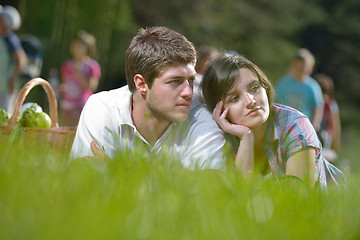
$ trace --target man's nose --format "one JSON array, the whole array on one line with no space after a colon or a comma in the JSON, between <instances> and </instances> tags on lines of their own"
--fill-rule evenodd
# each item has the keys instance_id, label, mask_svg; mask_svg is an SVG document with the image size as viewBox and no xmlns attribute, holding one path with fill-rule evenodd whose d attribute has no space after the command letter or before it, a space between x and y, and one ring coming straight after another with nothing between
<instances>
[{"instance_id":1,"label":"man's nose","mask_svg":"<svg viewBox=\"0 0 360 240\"><path fill-rule=\"evenodd\" d=\"M187 97L191 98L193 95L193 85L191 81L187 80L183 82L184 86L184 87L181 93L181 94L183 97Z\"/></svg>"}]
</instances>

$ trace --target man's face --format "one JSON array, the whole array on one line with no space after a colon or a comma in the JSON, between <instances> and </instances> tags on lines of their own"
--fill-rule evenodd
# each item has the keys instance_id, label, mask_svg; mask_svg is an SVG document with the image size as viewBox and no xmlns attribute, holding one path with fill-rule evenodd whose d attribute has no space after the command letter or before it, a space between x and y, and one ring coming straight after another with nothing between
<instances>
[{"instance_id":1,"label":"man's face","mask_svg":"<svg viewBox=\"0 0 360 240\"><path fill-rule=\"evenodd\" d=\"M301 77L306 73L305 62L303 60L297 59L293 62L292 67L293 74L297 77Z\"/></svg>"},{"instance_id":2,"label":"man's face","mask_svg":"<svg viewBox=\"0 0 360 240\"><path fill-rule=\"evenodd\" d=\"M193 93L193 81L194 81L196 72L193 64L171 66L160 75L154 79L153 83L147 94L146 99L147 106L150 110L152 115L162 121L164 120L169 122L182 121L186 120L188 117L192 101Z\"/></svg>"}]
</instances>

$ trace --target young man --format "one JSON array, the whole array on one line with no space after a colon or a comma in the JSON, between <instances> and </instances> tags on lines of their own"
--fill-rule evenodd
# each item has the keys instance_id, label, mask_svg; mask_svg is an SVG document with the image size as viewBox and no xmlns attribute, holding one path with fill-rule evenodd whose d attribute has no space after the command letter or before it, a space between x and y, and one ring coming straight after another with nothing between
<instances>
[{"instance_id":1,"label":"young man","mask_svg":"<svg viewBox=\"0 0 360 240\"><path fill-rule=\"evenodd\" d=\"M153 27L140 30L132 40L126 54L126 76L128 85L118 89L98 93L91 96L82 111L70 156L70 159L89 156L101 154L100 148L111 158L117 150L126 148L143 150L145 154L160 154L165 152L171 154L180 160L184 167L192 169L199 168L220 169L224 167L223 148L225 141L222 132L212 118L210 114L202 105L192 104L193 92L193 83L196 73L195 69L196 53L194 46L182 35L165 27Z\"/></svg>"},{"instance_id":2,"label":"young man","mask_svg":"<svg viewBox=\"0 0 360 240\"><path fill-rule=\"evenodd\" d=\"M276 99L279 103L290 106L304 113L311 121L316 131L320 130L320 124L322 119L323 107L322 91L318 83L310 76L313 71L315 63L315 58L309 50L303 48L298 50L297 54L291 65L290 73L281 78L278 82L275 89L276 93Z\"/></svg>"}]
</instances>

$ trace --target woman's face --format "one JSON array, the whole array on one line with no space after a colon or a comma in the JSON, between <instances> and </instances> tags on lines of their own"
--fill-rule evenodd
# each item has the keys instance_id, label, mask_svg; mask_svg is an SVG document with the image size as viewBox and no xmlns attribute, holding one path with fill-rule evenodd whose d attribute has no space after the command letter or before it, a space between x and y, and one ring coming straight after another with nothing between
<instances>
[{"instance_id":1,"label":"woman's face","mask_svg":"<svg viewBox=\"0 0 360 240\"><path fill-rule=\"evenodd\" d=\"M224 107L229 107L229 112L227 116L228 120L233 123L239 125L243 125L252 129L262 125L266 122L269 116L270 111L268 98L265 89L261 85L257 76L250 70L246 68L241 68L239 71L239 79L237 84L230 90L224 100Z\"/></svg>"}]
</instances>

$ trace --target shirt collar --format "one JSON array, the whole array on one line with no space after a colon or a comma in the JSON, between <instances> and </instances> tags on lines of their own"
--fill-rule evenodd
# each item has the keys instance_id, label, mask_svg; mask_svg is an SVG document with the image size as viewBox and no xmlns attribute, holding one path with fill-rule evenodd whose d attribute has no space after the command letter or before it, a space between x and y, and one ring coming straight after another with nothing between
<instances>
[{"instance_id":1,"label":"shirt collar","mask_svg":"<svg viewBox=\"0 0 360 240\"><path fill-rule=\"evenodd\" d=\"M119 126L126 125L127 125L135 129L135 128L131 115L132 109L132 105L133 99L132 94L128 89L128 92L118 101L122 101L124 103L117 105L119 106L119 110L121 114L122 122L121 120Z\"/></svg>"}]
</instances>

